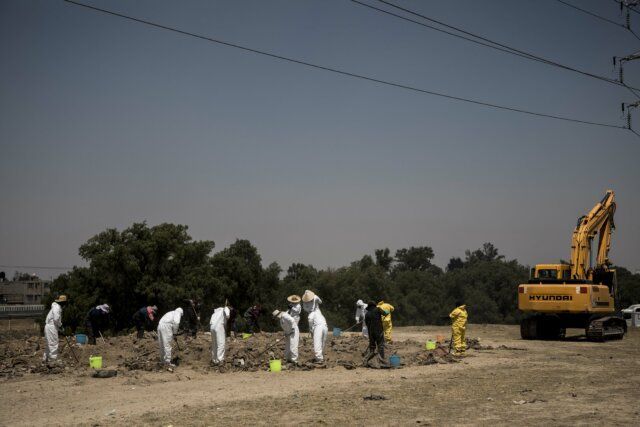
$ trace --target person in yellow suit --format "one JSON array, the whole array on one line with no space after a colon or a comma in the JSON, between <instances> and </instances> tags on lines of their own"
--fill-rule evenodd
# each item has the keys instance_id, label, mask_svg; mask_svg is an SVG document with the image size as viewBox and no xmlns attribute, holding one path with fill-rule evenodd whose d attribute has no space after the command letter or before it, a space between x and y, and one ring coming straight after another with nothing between
<instances>
[{"instance_id":1,"label":"person in yellow suit","mask_svg":"<svg viewBox=\"0 0 640 427\"><path fill-rule=\"evenodd\" d=\"M386 342L392 342L392 318L391 314L394 310L394 308L391 304L381 301L376 306L384 312L384 316L382 317L382 321L384 336Z\"/></svg>"},{"instance_id":2,"label":"person in yellow suit","mask_svg":"<svg viewBox=\"0 0 640 427\"><path fill-rule=\"evenodd\" d=\"M464 354L466 347L465 334L468 315L466 309L466 305L460 302L456 302L456 308L448 315L452 320L452 337L454 349L454 355L460 355Z\"/></svg>"}]
</instances>

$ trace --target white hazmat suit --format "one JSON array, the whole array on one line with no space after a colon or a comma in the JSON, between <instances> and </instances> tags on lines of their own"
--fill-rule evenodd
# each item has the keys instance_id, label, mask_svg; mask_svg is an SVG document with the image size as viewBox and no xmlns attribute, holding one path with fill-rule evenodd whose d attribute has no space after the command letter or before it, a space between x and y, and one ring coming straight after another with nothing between
<instances>
[{"instance_id":1,"label":"white hazmat suit","mask_svg":"<svg viewBox=\"0 0 640 427\"><path fill-rule=\"evenodd\" d=\"M299 323L301 315L302 308L300 304L298 303L290 303L289 306L289 310L286 312L295 320L296 326L300 324Z\"/></svg>"},{"instance_id":2,"label":"white hazmat suit","mask_svg":"<svg viewBox=\"0 0 640 427\"><path fill-rule=\"evenodd\" d=\"M220 307L215 309L211 317L210 324L210 329L212 341L211 349L212 363L217 364L223 362L225 354L226 334L226 325L230 315L230 309L227 307Z\"/></svg>"},{"instance_id":3,"label":"white hazmat suit","mask_svg":"<svg viewBox=\"0 0 640 427\"><path fill-rule=\"evenodd\" d=\"M313 299L308 302L303 302L303 309L310 314L308 314L309 329L313 337L315 361L324 362L323 351L328 335L328 329L326 319L322 314L319 307L322 301L318 296L314 295Z\"/></svg>"},{"instance_id":4,"label":"white hazmat suit","mask_svg":"<svg viewBox=\"0 0 640 427\"><path fill-rule=\"evenodd\" d=\"M299 332L298 324L295 318L285 312L281 312L279 315L280 324L284 332L285 338L285 349L284 356L287 361L293 362L297 362L298 358Z\"/></svg>"},{"instance_id":5,"label":"white hazmat suit","mask_svg":"<svg viewBox=\"0 0 640 427\"><path fill-rule=\"evenodd\" d=\"M182 308L177 308L176 310L168 312L160 319L157 330L160 353L160 358L161 362L168 365L171 364L172 343L174 334L178 333L179 326L183 312Z\"/></svg>"},{"instance_id":6,"label":"white hazmat suit","mask_svg":"<svg viewBox=\"0 0 640 427\"><path fill-rule=\"evenodd\" d=\"M367 305L362 300L358 300L356 303L357 308L356 310L355 319L357 323L362 323L362 333L363 337L368 338L368 331L365 321L364 323Z\"/></svg>"},{"instance_id":7,"label":"white hazmat suit","mask_svg":"<svg viewBox=\"0 0 640 427\"><path fill-rule=\"evenodd\" d=\"M44 333L46 342L45 351L43 357L43 362L53 361L57 360L59 343L58 332L62 327L62 307L57 302L53 302L45 320Z\"/></svg>"}]
</instances>

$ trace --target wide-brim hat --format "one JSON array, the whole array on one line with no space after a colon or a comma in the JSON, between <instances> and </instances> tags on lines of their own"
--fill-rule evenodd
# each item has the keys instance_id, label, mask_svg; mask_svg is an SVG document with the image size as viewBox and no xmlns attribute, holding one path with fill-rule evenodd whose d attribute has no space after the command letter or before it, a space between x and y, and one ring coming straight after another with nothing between
<instances>
[{"instance_id":1,"label":"wide-brim hat","mask_svg":"<svg viewBox=\"0 0 640 427\"><path fill-rule=\"evenodd\" d=\"M279 317L281 313L281 311L277 310L275 310L272 312L272 316L275 317Z\"/></svg>"},{"instance_id":2,"label":"wide-brim hat","mask_svg":"<svg viewBox=\"0 0 640 427\"><path fill-rule=\"evenodd\" d=\"M60 295L56 300L55 298L55 302L67 302L67 296L65 295Z\"/></svg>"},{"instance_id":3,"label":"wide-brim hat","mask_svg":"<svg viewBox=\"0 0 640 427\"><path fill-rule=\"evenodd\" d=\"M300 296L296 295L291 295L287 297L287 301L294 304L300 303L301 299Z\"/></svg>"},{"instance_id":4,"label":"wide-brim hat","mask_svg":"<svg viewBox=\"0 0 640 427\"><path fill-rule=\"evenodd\" d=\"M305 302L310 302L314 300L316 296L315 293L309 290L305 290L305 291L302 297L302 301Z\"/></svg>"}]
</instances>

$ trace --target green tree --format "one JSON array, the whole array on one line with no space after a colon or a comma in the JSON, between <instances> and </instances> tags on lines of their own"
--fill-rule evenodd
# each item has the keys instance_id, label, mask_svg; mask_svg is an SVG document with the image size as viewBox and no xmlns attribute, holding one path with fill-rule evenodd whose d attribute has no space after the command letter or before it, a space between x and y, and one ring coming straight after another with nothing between
<instances>
[{"instance_id":1,"label":"green tree","mask_svg":"<svg viewBox=\"0 0 640 427\"><path fill-rule=\"evenodd\" d=\"M162 223L151 228L144 222L135 224L120 232L115 229L107 229L88 240L79 250L81 257L89 263L89 268L76 268L71 272L58 278L52 286L53 294L65 292L71 299L64 313L70 327L82 325L86 314L91 307L101 303L109 303L113 309L113 327L118 330L128 326L133 312L142 306L153 303L159 306L161 312L173 309L182 304L184 299L188 298L201 300L219 293L225 289L215 275L208 256L214 246L213 241L193 241L187 232L187 226Z\"/></svg>"},{"instance_id":2,"label":"green tree","mask_svg":"<svg viewBox=\"0 0 640 427\"><path fill-rule=\"evenodd\" d=\"M420 247L414 247L399 249L397 250L395 255L396 263L395 270L398 271L417 270L426 271L432 266L431 261L434 256L434 252L432 248L427 246Z\"/></svg>"},{"instance_id":3,"label":"green tree","mask_svg":"<svg viewBox=\"0 0 640 427\"><path fill-rule=\"evenodd\" d=\"M463 268L465 264L464 263L460 257L451 257L449 261L447 266L446 269L447 273L457 269Z\"/></svg>"},{"instance_id":4,"label":"green tree","mask_svg":"<svg viewBox=\"0 0 640 427\"><path fill-rule=\"evenodd\" d=\"M391 269L393 261L393 257L390 254L389 248L382 249L376 249L374 253L375 253L376 264L385 271L389 272Z\"/></svg>"}]
</instances>

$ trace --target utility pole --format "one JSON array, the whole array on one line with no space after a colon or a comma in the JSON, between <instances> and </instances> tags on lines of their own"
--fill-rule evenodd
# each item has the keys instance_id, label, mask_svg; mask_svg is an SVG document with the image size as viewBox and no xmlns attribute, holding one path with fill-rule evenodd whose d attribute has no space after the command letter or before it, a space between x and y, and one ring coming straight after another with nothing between
<instances>
[{"instance_id":1,"label":"utility pole","mask_svg":"<svg viewBox=\"0 0 640 427\"><path fill-rule=\"evenodd\" d=\"M629 104L622 103L622 109L623 115L626 107L626 114L627 112L626 119L626 125L627 129L631 130L632 129L631 124L631 111L632 109L640 107L640 100L637 101L633 103L627 103Z\"/></svg>"},{"instance_id":2,"label":"utility pole","mask_svg":"<svg viewBox=\"0 0 640 427\"><path fill-rule=\"evenodd\" d=\"M624 67L626 63L640 59L640 51L625 56L619 57L613 56L613 62L614 68L618 67L618 81L637 97L638 101L627 103L621 103L623 118L626 111L626 128L632 131L631 118L631 113L633 109L640 107L640 96L637 92L626 85L624 81ZM638 38L638 37L631 27L631 11L640 14L639 10L632 8L640 4L640 0L617 0L620 5L620 12L625 14L625 23L624 27Z\"/></svg>"},{"instance_id":3,"label":"utility pole","mask_svg":"<svg viewBox=\"0 0 640 427\"><path fill-rule=\"evenodd\" d=\"M614 67L618 66L619 70L619 79L620 83L624 84L624 67L625 63L631 61L640 59L640 51L623 57L619 57L613 56L613 63Z\"/></svg>"}]
</instances>

